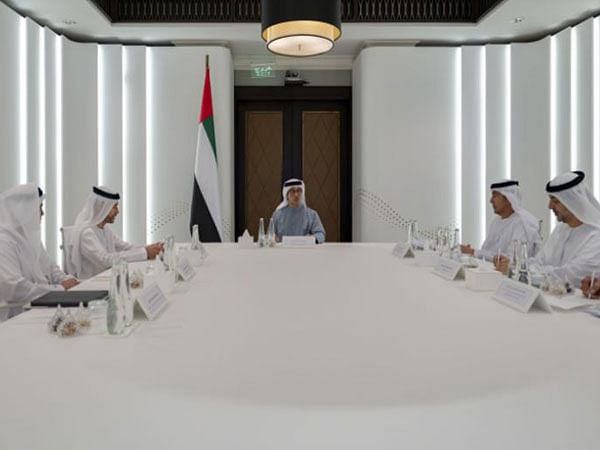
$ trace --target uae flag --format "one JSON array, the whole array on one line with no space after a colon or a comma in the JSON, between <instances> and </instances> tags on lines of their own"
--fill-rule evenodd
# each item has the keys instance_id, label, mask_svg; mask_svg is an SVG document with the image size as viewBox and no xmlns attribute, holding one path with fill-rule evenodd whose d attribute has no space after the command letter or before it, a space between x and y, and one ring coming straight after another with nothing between
<instances>
[{"instance_id":1,"label":"uae flag","mask_svg":"<svg viewBox=\"0 0 600 450\"><path fill-rule=\"evenodd\" d=\"M193 195L191 208L190 229L197 224L199 229L200 240L204 242L222 242L220 199L219 193L217 151L215 136L210 79L210 73L207 56L206 72L200 116L195 159Z\"/></svg>"}]
</instances>

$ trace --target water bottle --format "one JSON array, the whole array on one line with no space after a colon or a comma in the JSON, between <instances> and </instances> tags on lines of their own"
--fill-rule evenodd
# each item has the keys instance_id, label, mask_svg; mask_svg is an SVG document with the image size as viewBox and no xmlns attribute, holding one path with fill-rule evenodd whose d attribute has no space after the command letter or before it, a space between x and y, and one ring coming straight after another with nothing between
<instances>
[{"instance_id":1,"label":"water bottle","mask_svg":"<svg viewBox=\"0 0 600 450\"><path fill-rule=\"evenodd\" d=\"M452 259L459 261L461 256L460 243L460 232L459 228L455 228L454 231L453 235L452 250Z\"/></svg>"},{"instance_id":2,"label":"water bottle","mask_svg":"<svg viewBox=\"0 0 600 450\"><path fill-rule=\"evenodd\" d=\"M260 247L264 247L265 245L265 236L264 219L261 217L259 221L258 240L258 246Z\"/></svg>"},{"instance_id":3,"label":"water bottle","mask_svg":"<svg viewBox=\"0 0 600 450\"><path fill-rule=\"evenodd\" d=\"M192 228L192 236L190 245L190 249L193 250L200 250L200 245L201 245L199 237L199 229L197 224L194 224Z\"/></svg>"},{"instance_id":4,"label":"water bottle","mask_svg":"<svg viewBox=\"0 0 600 450\"><path fill-rule=\"evenodd\" d=\"M267 230L267 245L272 248L275 244L274 219L271 216Z\"/></svg>"},{"instance_id":5,"label":"water bottle","mask_svg":"<svg viewBox=\"0 0 600 450\"><path fill-rule=\"evenodd\" d=\"M511 259L509 262L508 275L507 273L508 278L517 280L518 278L519 254L519 243L516 239L513 242L513 254Z\"/></svg>"},{"instance_id":6,"label":"water bottle","mask_svg":"<svg viewBox=\"0 0 600 450\"><path fill-rule=\"evenodd\" d=\"M123 333L125 326L124 310L121 293L121 272L120 263L117 263L112 266L111 273L111 278L108 301L107 314L107 330L110 335L119 335Z\"/></svg>"},{"instance_id":7,"label":"water bottle","mask_svg":"<svg viewBox=\"0 0 600 450\"><path fill-rule=\"evenodd\" d=\"M131 292L130 285L129 268L127 263L123 261L121 264L121 274L122 288L121 290L124 307L125 327L131 326L133 322L134 306L134 301Z\"/></svg>"},{"instance_id":8,"label":"water bottle","mask_svg":"<svg viewBox=\"0 0 600 450\"><path fill-rule=\"evenodd\" d=\"M411 220L409 224L408 231L408 235L407 242L409 246L409 247L414 248L415 242L417 238L417 221L415 220Z\"/></svg>"},{"instance_id":9,"label":"water bottle","mask_svg":"<svg viewBox=\"0 0 600 450\"><path fill-rule=\"evenodd\" d=\"M527 242L522 242L521 247L520 258L518 270L518 281L526 284L530 284L530 277L528 267L528 246Z\"/></svg>"}]
</instances>

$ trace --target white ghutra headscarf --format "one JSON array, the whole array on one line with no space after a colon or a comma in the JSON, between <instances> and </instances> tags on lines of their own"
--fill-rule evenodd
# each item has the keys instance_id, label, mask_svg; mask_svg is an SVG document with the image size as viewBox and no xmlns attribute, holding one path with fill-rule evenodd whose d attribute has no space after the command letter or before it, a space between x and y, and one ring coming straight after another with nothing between
<instances>
[{"instance_id":1,"label":"white ghutra headscarf","mask_svg":"<svg viewBox=\"0 0 600 450\"><path fill-rule=\"evenodd\" d=\"M555 197L582 222L595 227L600 228L600 204L583 182L585 175L582 171L575 171L559 175L546 184L546 189L547 193Z\"/></svg>"},{"instance_id":2,"label":"white ghutra headscarf","mask_svg":"<svg viewBox=\"0 0 600 450\"><path fill-rule=\"evenodd\" d=\"M276 209L278 210L287 206L288 206L287 195L290 189L294 188L298 188L298 187L302 189L301 202L302 206L306 204L305 199L305 186L303 181L295 178L291 178L284 182L282 192L283 200Z\"/></svg>"},{"instance_id":3,"label":"white ghutra headscarf","mask_svg":"<svg viewBox=\"0 0 600 450\"><path fill-rule=\"evenodd\" d=\"M25 259L22 269L26 278L39 283L47 283L47 279L41 269L39 261L42 250L40 220L40 206L45 196L41 189L31 182L13 188L0 194L0 233L9 236L17 243Z\"/></svg>"},{"instance_id":4,"label":"white ghutra headscarf","mask_svg":"<svg viewBox=\"0 0 600 450\"><path fill-rule=\"evenodd\" d=\"M539 230L539 220L531 213L522 207L522 199L518 181L505 179L490 185L490 189L499 193L506 197L510 203L513 210L521 220L528 240L530 242L534 242L538 236Z\"/></svg>"},{"instance_id":5,"label":"white ghutra headscarf","mask_svg":"<svg viewBox=\"0 0 600 450\"><path fill-rule=\"evenodd\" d=\"M81 242L81 236L86 229L100 224L107 216L113 207L117 204L120 199L120 195L116 192L104 186L94 186L85 203L83 208L78 215L72 228L65 236L66 243L69 247L71 269L77 276L81 271L81 252L80 248Z\"/></svg>"}]
</instances>

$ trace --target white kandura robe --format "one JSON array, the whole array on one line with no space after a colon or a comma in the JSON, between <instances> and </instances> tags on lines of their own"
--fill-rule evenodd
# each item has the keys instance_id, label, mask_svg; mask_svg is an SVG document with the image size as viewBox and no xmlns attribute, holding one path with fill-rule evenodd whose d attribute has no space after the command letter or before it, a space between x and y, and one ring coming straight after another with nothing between
<instances>
[{"instance_id":1,"label":"white kandura robe","mask_svg":"<svg viewBox=\"0 0 600 450\"><path fill-rule=\"evenodd\" d=\"M84 230L81 235L81 242L80 246L81 258L81 271L78 275L80 279L88 279L110 268L116 262L120 259L122 259L128 262L142 261L147 259L147 253L144 246L140 246L136 247L122 240L110 230L108 226L101 228L93 226Z\"/></svg>"},{"instance_id":2,"label":"white kandura robe","mask_svg":"<svg viewBox=\"0 0 600 450\"><path fill-rule=\"evenodd\" d=\"M21 313L23 306L51 291L60 291L64 290L61 284L66 278L72 278L64 273L51 259L43 246L39 255L39 266L36 271L29 267L30 259L26 254L27 250L22 247L12 234L0 232L0 322Z\"/></svg>"},{"instance_id":3,"label":"white kandura robe","mask_svg":"<svg viewBox=\"0 0 600 450\"><path fill-rule=\"evenodd\" d=\"M534 228L530 225L530 230L526 230L523 219L515 212L505 220L498 216L494 218L490 224L485 240L480 250L475 250L475 256L479 258L483 257L490 262L499 252L504 256L513 257L513 244L515 240L528 243L529 256L533 256L535 251L539 250L542 244L540 236Z\"/></svg>"},{"instance_id":4,"label":"white kandura robe","mask_svg":"<svg viewBox=\"0 0 600 450\"><path fill-rule=\"evenodd\" d=\"M586 224L573 228L566 224L559 223L537 256L528 260L530 271L547 274L563 281L567 281L574 287L579 288L584 277L589 276L596 270L600 276L600 229L596 227Z\"/></svg>"}]
</instances>

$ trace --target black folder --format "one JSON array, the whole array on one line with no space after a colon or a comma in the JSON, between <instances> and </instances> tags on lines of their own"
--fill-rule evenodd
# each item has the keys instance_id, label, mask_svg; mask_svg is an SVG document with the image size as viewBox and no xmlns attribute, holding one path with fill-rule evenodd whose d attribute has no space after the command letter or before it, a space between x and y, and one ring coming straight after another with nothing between
<instances>
[{"instance_id":1,"label":"black folder","mask_svg":"<svg viewBox=\"0 0 600 450\"><path fill-rule=\"evenodd\" d=\"M31 302L31 307L56 307L60 304L63 307L76 307L82 302L86 307L89 301L102 300L108 296L108 291L104 290L90 291L85 291L52 291Z\"/></svg>"}]
</instances>

